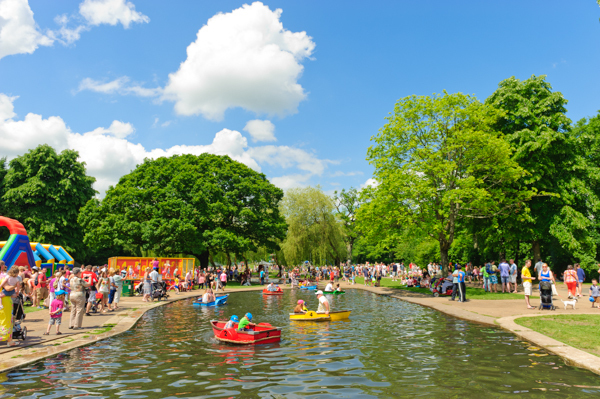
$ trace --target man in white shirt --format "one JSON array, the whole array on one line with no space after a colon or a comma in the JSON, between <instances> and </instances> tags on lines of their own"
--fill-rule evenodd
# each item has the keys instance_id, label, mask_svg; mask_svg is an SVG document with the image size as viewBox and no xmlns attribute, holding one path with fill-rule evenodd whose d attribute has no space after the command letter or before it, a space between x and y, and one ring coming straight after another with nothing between
<instances>
[{"instance_id":1,"label":"man in white shirt","mask_svg":"<svg viewBox=\"0 0 600 399\"><path fill-rule=\"evenodd\" d=\"M325 292L331 292L335 289L334 288L331 282L329 282L326 287L325 290Z\"/></svg>"},{"instance_id":2,"label":"man in white shirt","mask_svg":"<svg viewBox=\"0 0 600 399\"><path fill-rule=\"evenodd\" d=\"M315 293L319 301L318 310L317 308L317 313L324 313L329 316L330 308L329 303L327 299L323 294L323 291L319 290Z\"/></svg>"},{"instance_id":3,"label":"man in white shirt","mask_svg":"<svg viewBox=\"0 0 600 399\"><path fill-rule=\"evenodd\" d=\"M158 268L153 268L153 270L149 275L149 276L151 280L151 293L153 293L159 287L158 284L159 273L158 272Z\"/></svg>"}]
</instances>

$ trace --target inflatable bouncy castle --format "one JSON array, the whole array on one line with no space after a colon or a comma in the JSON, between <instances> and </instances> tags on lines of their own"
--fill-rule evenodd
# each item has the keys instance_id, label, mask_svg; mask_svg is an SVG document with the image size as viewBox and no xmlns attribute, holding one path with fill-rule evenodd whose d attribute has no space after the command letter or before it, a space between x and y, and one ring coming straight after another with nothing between
<instances>
[{"instance_id":1,"label":"inflatable bouncy castle","mask_svg":"<svg viewBox=\"0 0 600 399\"><path fill-rule=\"evenodd\" d=\"M31 243L26 230L22 224L16 220L0 216L0 225L8 228L10 235L7 241L0 242L0 260L4 261L9 270L13 265L30 267L37 266L46 270L46 273L53 273L56 267L60 265L74 265L74 260L65 249L60 246L55 246L51 244Z\"/></svg>"}]
</instances>

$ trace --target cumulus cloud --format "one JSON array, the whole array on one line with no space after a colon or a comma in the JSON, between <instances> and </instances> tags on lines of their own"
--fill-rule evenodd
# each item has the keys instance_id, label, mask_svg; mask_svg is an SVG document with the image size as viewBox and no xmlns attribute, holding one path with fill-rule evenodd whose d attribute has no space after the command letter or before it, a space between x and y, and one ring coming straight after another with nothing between
<instances>
[{"instance_id":1,"label":"cumulus cloud","mask_svg":"<svg viewBox=\"0 0 600 399\"><path fill-rule=\"evenodd\" d=\"M135 95L142 97L155 97L161 94L162 90L161 88L146 88L137 84L129 84L130 80L128 76L124 76L108 82L103 82L89 78L85 78L79 83L78 92L87 90L107 94Z\"/></svg>"},{"instance_id":2,"label":"cumulus cloud","mask_svg":"<svg viewBox=\"0 0 600 399\"><path fill-rule=\"evenodd\" d=\"M354 176L361 175L364 173L360 171L351 171L349 172L337 171L329 175L331 177L350 176Z\"/></svg>"},{"instance_id":3,"label":"cumulus cloud","mask_svg":"<svg viewBox=\"0 0 600 399\"><path fill-rule=\"evenodd\" d=\"M252 120L248 121L243 130L248 132L251 135L253 142L262 141L268 142L271 141L277 141L274 134L275 127L273 123L268 120Z\"/></svg>"},{"instance_id":4,"label":"cumulus cloud","mask_svg":"<svg viewBox=\"0 0 600 399\"><path fill-rule=\"evenodd\" d=\"M100 127L85 133L72 132L61 117L53 116L45 119L40 115L29 113L21 120L17 119L13 103L17 98L0 93L0 147L10 159L42 144L49 144L59 151L69 148L79 151L81 161L86 162L88 174L97 178L95 187L102 195L110 185L115 185L120 177L128 173L146 158L155 158L180 154L195 154L210 153L220 155L227 155L257 171L261 172L261 164L277 166L283 169L295 168L306 172L273 178L272 182L282 188L296 187L304 184L313 176L322 174L330 161L318 159L315 155L300 149L284 146L264 146L250 147L247 140L240 132L226 129L217 132L211 143L206 145L178 145L165 149L160 148L149 150L142 145L131 142L127 138L135 132L133 125L125 122L114 120L108 128Z\"/></svg>"},{"instance_id":5,"label":"cumulus cloud","mask_svg":"<svg viewBox=\"0 0 600 399\"><path fill-rule=\"evenodd\" d=\"M116 25L120 22L126 30L133 23L147 23L150 21L149 17L135 10L135 5L129 1L123 0L85 0L80 4L79 9L80 14L85 18L89 25L96 26L102 24Z\"/></svg>"},{"instance_id":6,"label":"cumulus cloud","mask_svg":"<svg viewBox=\"0 0 600 399\"><path fill-rule=\"evenodd\" d=\"M175 111L182 115L201 115L212 120L222 120L225 111L229 108L240 107L259 114L284 115L296 112L298 105L307 96L298 80L303 70L301 62L312 54L315 44L305 32L294 32L284 29L280 19L282 9L272 11L259 1L249 5L245 5L229 13L215 15L198 31L196 41L187 47L187 59L181 63L179 70L171 74L164 90L163 99L175 102Z\"/></svg>"},{"instance_id":7,"label":"cumulus cloud","mask_svg":"<svg viewBox=\"0 0 600 399\"><path fill-rule=\"evenodd\" d=\"M365 183L361 185L361 188L371 187L375 188L380 184L373 178L369 178Z\"/></svg>"},{"instance_id":8,"label":"cumulus cloud","mask_svg":"<svg viewBox=\"0 0 600 399\"><path fill-rule=\"evenodd\" d=\"M51 46L55 40L50 36L41 32L34 20L34 15L27 0L0 0L0 59L8 55L28 53L26 54L31 54L40 46Z\"/></svg>"}]
</instances>

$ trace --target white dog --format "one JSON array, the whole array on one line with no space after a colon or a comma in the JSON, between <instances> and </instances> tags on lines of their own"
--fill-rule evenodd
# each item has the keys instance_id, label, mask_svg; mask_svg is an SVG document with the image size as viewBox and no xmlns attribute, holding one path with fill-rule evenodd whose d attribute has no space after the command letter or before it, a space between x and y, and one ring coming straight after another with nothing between
<instances>
[{"instance_id":1,"label":"white dog","mask_svg":"<svg viewBox=\"0 0 600 399\"><path fill-rule=\"evenodd\" d=\"M561 300L563 303L566 311L568 305L571 305L574 310L575 308L575 306L578 300L576 299L578 298L573 298L572 300L566 301Z\"/></svg>"}]
</instances>

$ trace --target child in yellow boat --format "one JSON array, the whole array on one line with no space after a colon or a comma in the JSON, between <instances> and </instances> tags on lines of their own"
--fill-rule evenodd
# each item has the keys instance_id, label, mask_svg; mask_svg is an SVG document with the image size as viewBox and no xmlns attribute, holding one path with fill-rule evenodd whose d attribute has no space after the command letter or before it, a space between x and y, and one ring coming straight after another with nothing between
<instances>
[{"instance_id":1,"label":"child in yellow boat","mask_svg":"<svg viewBox=\"0 0 600 399\"><path fill-rule=\"evenodd\" d=\"M238 325L238 331L250 330L249 326L254 326L253 322L252 324L251 322L252 318L252 314L250 313L246 313L246 314L240 321Z\"/></svg>"},{"instance_id":2,"label":"child in yellow boat","mask_svg":"<svg viewBox=\"0 0 600 399\"><path fill-rule=\"evenodd\" d=\"M297 314L304 314L309 310L304 306L305 302L302 300L298 300L297 306L294 309L294 313Z\"/></svg>"}]
</instances>

